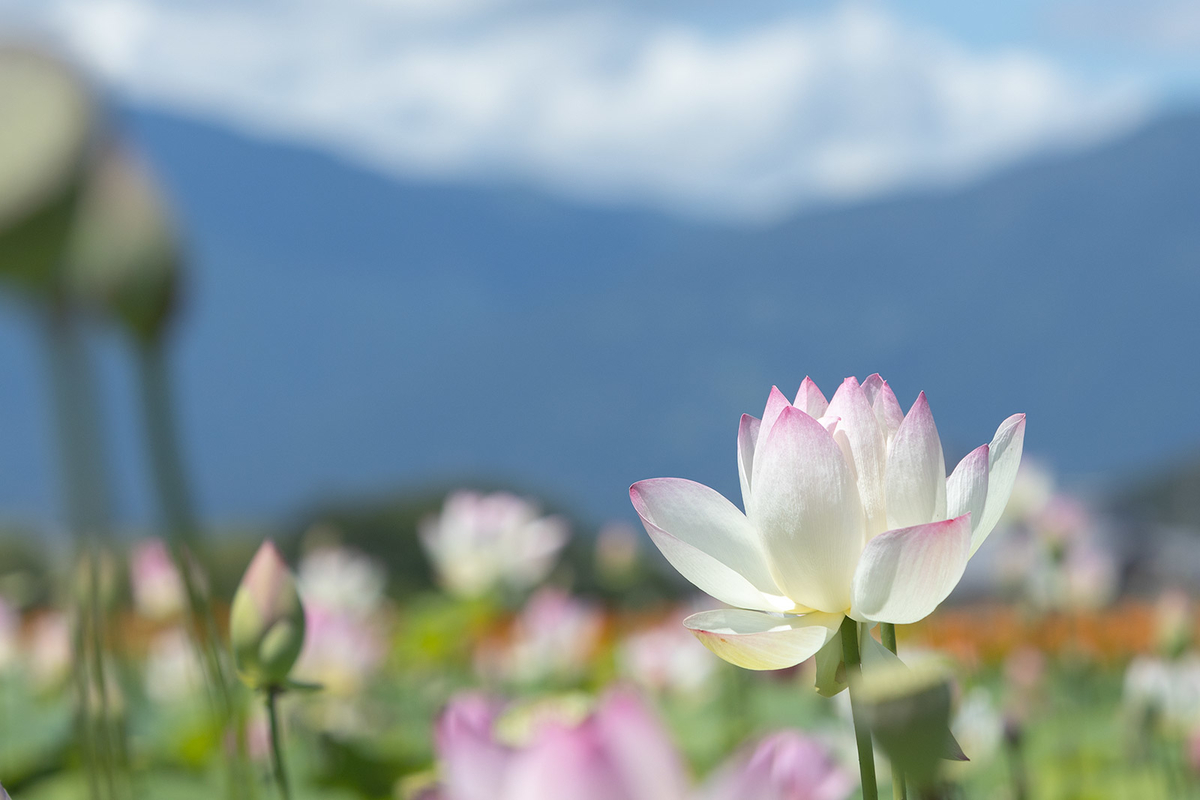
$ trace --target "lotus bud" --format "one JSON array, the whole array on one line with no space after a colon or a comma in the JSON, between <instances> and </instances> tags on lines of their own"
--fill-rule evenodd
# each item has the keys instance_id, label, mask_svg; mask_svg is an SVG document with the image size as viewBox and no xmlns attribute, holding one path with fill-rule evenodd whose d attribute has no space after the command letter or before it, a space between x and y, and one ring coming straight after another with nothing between
<instances>
[{"instance_id":1,"label":"lotus bud","mask_svg":"<svg viewBox=\"0 0 1200 800\"><path fill-rule=\"evenodd\" d=\"M148 168L122 148L110 147L100 156L88 175L66 257L67 280L73 294L86 305L110 314L137 339L147 342L158 338L169 321L178 299L179 251L174 228L165 201Z\"/></svg>"},{"instance_id":2,"label":"lotus bud","mask_svg":"<svg viewBox=\"0 0 1200 800\"><path fill-rule=\"evenodd\" d=\"M918 785L929 786L935 781L940 761L951 746L949 723L951 711L951 688L947 671L937 662L918 664L912 669L898 662L864 670L861 681L861 697L864 720L893 763Z\"/></svg>"},{"instance_id":3,"label":"lotus bud","mask_svg":"<svg viewBox=\"0 0 1200 800\"><path fill-rule=\"evenodd\" d=\"M59 265L74 216L81 180L91 153L95 118L94 102L86 84L75 71L60 61L28 47L0 47L0 136L0 276L27 290L45 292L57 283Z\"/></svg>"},{"instance_id":4,"label":"lotus bud","mask_svg":"<svg viewBox=\"0 0 1200 800\"><path fill-rule=\"evenodd\" d=\"M0 786L0 800L11 800L10 796L2 786Z\"/></svg>"},{"instance_id":5,"label":"lotus bud","mask_svg":"<svg viewBox=\"0 0 1200 800\"><path fill-rule=\"evenodd\" d=\"M252 688L269 689L282 686L301 652L305 634L305 616L294 578L275 545L268 539L259 549L243 577L233 600L230 622L231 643L236 666L241 679Z\"/></svg>"}]
</instances>

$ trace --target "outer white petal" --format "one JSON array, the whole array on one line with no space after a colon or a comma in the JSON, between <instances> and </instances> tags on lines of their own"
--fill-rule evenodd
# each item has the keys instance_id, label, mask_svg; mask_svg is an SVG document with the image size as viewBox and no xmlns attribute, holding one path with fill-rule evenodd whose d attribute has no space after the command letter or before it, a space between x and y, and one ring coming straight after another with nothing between
<instances>
[{"instance_id":1,"label":"outer white petal","mask_svg":"<svg viewBox=\"0 0 1200 800\"><path fill-rule=\"evenodd\" d=\"M738 434L738 468L744 509L749 510L751 499L751 482L754 452L762 420L744 413L740 422Z\"/></svg>"},{"instance_id":2,"label":"outer white petal","mask_svg":"<svg viewBox=\"0 0 1200 800\"><path fill-rule=\"evenodd\" d=\"M952 518L970 513L973 536L979 528L987 495L988 483L989 445L981 445L962 459L947 480L947 517Z\"/></svg>"},{"instance_id":3,"label":"outer white petal","mask_svg":"<svg viewBox=\"0 0 1200 800\"><path fill-rule=\"evenodd\" d=\"M641 481L630 487L630 496L647 532L668 561L686 578L706 593L727 604L763 610L791 610L795 605L782 597L783 593L776 585L767 566L758 538L746 518L736 507L717 492L701 484L681 479L663 478Z\"/></svg>"},{"instance_id":4,"label":"outer white petal","mask_svg":"<svg viewBox=\"0 0 1200 800\"><path fill-rule=\"evenodd\" d=\"M842 614L849 606L849 587L863 542L863 518L861 505L849 468L832 436L819 422L797 408L787 407L755 453L754 488L751 522L761 538L771 574L786 596L811 609Z\"/></svg>"},{"instance_id":5,"label":"outer white petal","mask_svg":"<svg viewBox=\"0 0 1200 800\"><path fill-rule=\"evenodd\" d=\"M829 404L824 395L810 378L806 377L800 387L793 405L814 418L819 418L825 415Z\"/></svg>"},{"instance_id":6,"label":"outer white petal","mask_svg":"<svg viewBox=\"0 0 1200 800\"><path fill-rule=\"evenodd\" d=\"M989 446L989 468L988 493L980 522L975 531L971 553L975 552L998 522L1012 493L1021 457L1026 424L1025 414L1016 414L1006 419L999 427Z\"/></svg>"},{"instance_id":7,"label":"outer white petal","mask_svg":"<svg viewBox=\"0 0 1200 800\"><path fill-rule=\"evenodd\" d=\"M709 649L724 660L746 669L767 670L791 667L813 656L836 634L844 615L815 612L799 616L778 616L739 609L720 609L695 614L684 620L684 625Z\"/></svg>"},{"instance_id":8,"label":"outer white petal","mask_svg":"<svg viewBox=\"0 0 1200 800\"><path fill-rule=\"evenodd\" d=\"M888 528L884 499L884 481L887 452L886 439L866 394L854 377L846 379L836 392L827 409L826 415L841 417L837 430L844 435L853 460L855 479L865 515L867 536L872 536Z\"/></svg>"},{"instance_id":9,"label":"outer white petal","mask_svg":"<svg viewBox=\"0 0 1200 800\"><path fill-rule=\"evenodd\" d=\"M854 577L851 617L861 620L907 624L919 621L928 615L949 595L961 578L969 557L971 538L969 517L964 515L954 519L885 532L871 540L864 550Z\"/></svg>"},{"instance_id":10,"label":"outer white petal","mask_svg":"<svg viewBox=\"0 0 1200 800\"><path fill-rule=\"evenodd\" d=\"M944 456L935 423L926 398L922 391L897 431L888 453L886 479L887 527L893 529L918 525L946 518L946 478Z\"/></svg>"}]
</instances>

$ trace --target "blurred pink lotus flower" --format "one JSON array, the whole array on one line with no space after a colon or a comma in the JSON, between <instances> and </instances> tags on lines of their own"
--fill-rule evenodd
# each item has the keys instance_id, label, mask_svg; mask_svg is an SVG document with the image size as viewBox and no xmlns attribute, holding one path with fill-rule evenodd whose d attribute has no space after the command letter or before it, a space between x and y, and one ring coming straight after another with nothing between
<instances>
[{"instance_id":1,"label":"blurred pink lotus flower","mask_svg":"<svg viewBox=\"0 0 1200 800\"><path fill-rule=\"evenodd\" d=\"M600 609L557 588L545 587L531 597L514 622L509 640L505 642L488 641L481 647L476 660L478 669L482 675L497 675L512 682L533 683L550 679L563 681L576 678L586 670L600 643L604 627L604 617Z\"/></svg>"},{"instance_id":2,"label":"blurred pink lotus flower","mask_svg":"<svg viewBox=\"0 0 1200 800\"><path fill-rule=\"evenodd\" d=\"M4 599L0 597L0 672L12 664L18 651L18 640L20 632L20 618L18 614Z\"/></svg>"},{"instance_id":3,"label":"blurred pink lotus flower","mask_svg":"<svg viewBox=\"0 0 1200 800\"><path fill-rule=\"evenodd\" d=\"M437 723L435 742L441 773L440 800L685 800L689 791L682 761L661 725L634 693L617 689L608 691L590 710L581 698L545 701L529 706L505 709L495 701L473 693L453 698Z\"/></svg>"},{"instance_id":4,"label":"blurred pink lotus flower","mask_svg":"<svg viewBox=\"0 0 1200 800\"><path fill-rule=\"evenodd\" d=\"M134 605L141 615L154 620L166 619L182 613L186 607L186 593L183 582L166 546L162 539L153 538L140 541L133 547L130 557L130 579Z\"/></svg>"},{"instance_id":5,"label":"blurred pink lotus flower","mask_svg":"<svg viewBox=\"0 0 1200 800\"><path fill-rule=\"evenodd\" d=\"M767 736L756 745L734 756L730 763L719 769L698 794L697 800L846 800L857 786L856 777L837 763L830 749L819 741L793 730L785 730Z\"/></svg>"},{"instance_id":6,"label":"blurred pink lotus flower","mask_svg":"<svg viewBox=\"0 0 1200 800\"><path fill-rule=\"evenodd\" d=\"M362 553L341 546L321 546L306 554L299 566L297 583L305 602L306 628L305 644L294 671L296 679L322 684L330 695L353 696L384 661L387 650L388 626L384 607L386 574L382 566Z\"/></svg>"},{"instance_id":7,"label":"blurred pink lotus flower","mask_svg":"<svg viewBox=\"0 0 1200 800\"><path fill-rule=\"evenodd\" d=\"M320 604L305 604L306 636L304 647L293 673L297 680L321 684L327 691L335 695L353 695L361 689L366 681L382 664L387 652L387 634L382 621L360 616L341 610L328 609Z\"/></svg>"},{"instance_id":8,"label":"blurred pink lotus flower","mask_svg":"<svg viewBox=\"0 0 1200 800\"><path fill-rule=\"evenodd\" d=\"M930 614L958 584L968 560L996 524L1010 496L1023 448L1025 417L1021 413L1004 420L991 441L968 454L947 479L941 442L924 392L905 416L888 384L875 374L862 383L848 377L829 402L810 379L805 379L793 404L773 387L762 418L742 415L737 452L745 514L711 488L688 480L667 478L639 481L630 488L631 500L651 538L675 568L702 590L734 608L702 612L684 622L713 653L750 670L790 667L811 657L836 635L845 616L866 622L913 623Z\"/></svg>"},{"instance_id":9,"label":"blurred pink lotus flower","mask_svg":"<svg viewBox=\"0 0 1200 800\"><path fill-rule=\"evenodd\" d=\"M419 528L420 540L433 565L443 588L456 596L477 597L501 587L522 590L532 587L546 577L568 538L568 527L560 517L543 517L537 505L504 491L487 495L461 490L448 496L441 514L424 519Z\"/></svg>"},{"instance_id":10,"label":"blurred pink lotus flower","mask_svg":"<svg viewBox=\"0 0 1200 800\"><path fill-rule=\"evenodd\" d=\"M1055 491L1053 476L1042 467L1023 468L1018 473L1017 487L1023 487L1022 514L1007 513L1001 523L1006 529L1002 547L994 554L993 562L1000 583L1020 595L1037 609L1056 609L1089 610L1103 607L1113 600L1119 588L1119 563L1103 542L1103 520L1093 515L1087 506L1076 497Z\"/></svg>"},{"instance_id":11,"label":"blurred pink lotus flower","mask_svg":"<svg viewBox=\"0 0 1200 800\"><path fill-rule=\"evenodd\" d=\"M625 637L618 649L618 665L623 675L639 685L656 692L671 692L681 694L694 694L708 686L715 674L716 663L707 652L672 615L652 627L636 631Z\"/></svg>"}]
</instances>

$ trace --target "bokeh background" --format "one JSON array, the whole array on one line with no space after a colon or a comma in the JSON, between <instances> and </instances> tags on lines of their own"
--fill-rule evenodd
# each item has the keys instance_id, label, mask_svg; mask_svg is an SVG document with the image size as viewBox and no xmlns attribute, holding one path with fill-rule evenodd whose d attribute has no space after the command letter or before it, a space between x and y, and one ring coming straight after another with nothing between
<instances>
[{"instance_id":1,"label":"bokeh background","mask_svg":"<svg viewBox=\"0 0 1200 800\"><path fill-rule=\"evenodd\" d=\"M205 536L200 551L220 610L261 539L274 537L328 608L349 663L308 667L345 691L295 701L294 724L314 796L411 797L436 762L428 732L438 709L459 689L483 685L506 697L602 687L658 668L632 666L637 632L671 635L693 599L640 534L626 488L646 476L686 476L738 498L734 442L740 413L759 413L773 383L790 395L808 374L830 395L844 376L883 373L906 406L926 390L951 465L1015 411L1028 413L1027 468L1004 530L995 533L944 610L904 636L961 660L963 708L991 721L981 746L1002 754L1004 719L1029 728L1034 797L1183 796L1200 712L1200 668L1190 665L1191 596L1200 586L1200 315L1200 6L1180 0L1000 3L449 0L242 1L0 0L0 33L65 57L93 82L108 127L156 176L182 243L182 282L168 343L183 457ZM0 299L0 670L8 674L0 719L0 778L18 798L74 796L69 693L27 684L62 657L62 581L71 543L59 479L41 328L19 292ZM190 655L172 615L138 601L138 584L164 560L129 351L121 333L97 323L86 331L104 427L124 657L139 769L169 775L181 797L211 772L218 748L171 710L190 684L145 692L154 670L177 677ZM819 729L836 713L801 693L803 678L738 676L685 637L661 648L692 648L694 686L642 685L700 780L743 742L781 726ZM450 593L417 532L455 490L505 491L570 534L536 584ZM1012 797L1011 774L1002 755L957 778L979 797ZM1151 664L1174 678L1145 679L1158 707L1130 688ZM1129 744L1145 723L1169 761ZM1059 704L1014 700L1026 680ZM576 663L545 664L574 643ZM1197 706L1164 724L1164 707ZM186 733L158 749L160 729Z\"/></svg>"}]
</instances>

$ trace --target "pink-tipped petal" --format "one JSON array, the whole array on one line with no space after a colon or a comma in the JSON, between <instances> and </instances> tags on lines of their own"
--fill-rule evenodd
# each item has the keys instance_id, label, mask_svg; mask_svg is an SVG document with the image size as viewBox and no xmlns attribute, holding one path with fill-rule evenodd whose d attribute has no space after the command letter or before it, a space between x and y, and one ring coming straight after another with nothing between
<instances>
[{"instance_id":1,"label":"pink-tipped petal","mask_svg":"<svg viewBox=\"0 0 1200 800\"><path fill-rule=\"evenodd\" d=\"M962 459L947 480L947 517L952 518L966 514L970 514L973 535L979 528L988 491L989 453L989 445L981 445Z\"/></svg>"},{"instance_id":2,"label":"pink-tipped petal","mask_svg":"<svg viewBox=\"0 0 1200 800\"><path fill-rule=\"evenodd\" d=\"M703 591L728 605L765 610L783 610L793 605L781 597L783 593L776 585L767 566L757 535L742 512L717 492L701 484L682 479L663 478L640 481L630 488L631 500L649 535L668 561L686 578Z\"/></svg>"},{"instance_id":3,"label":"pink-tipped petal","mask_svg":"<svg viewBox=\"0 0 1200 800\"><path fill-rule=\"evenodd\" d=\"M772 386L761 420L755 451L756 453L760 449L767 435L784 409L791 406L786 397L776 386Z\"/></svg>"},{"instance_id":4,"label":"pink-tipped petal","mask_svg":"<svg viewBox=\"0 0 1200 800\"><path fill-rule=\"evenodd\" d=\"M998 522L1011 495L1022 455L1026 423L1025 414L1016 414L1006 419L999 427L989 446L989 473L987 497L980 522L975 531L972 547L972 554L977 550Z\"/></svg>"},{"instance_id":5,"label":"pink-tipped petal","mask_svg":"<svg viewBox=\"0 0 1200 800\"><path fill-rule=\"evenodd\" d=\"M924 392L922 392L899 428L891 444L888 456L886 477L887 527L893 529L918 525L945 518L946 510L946 478L944 456L936 426Z\"/></svg>"},{"instance_id":6,"label":"pink-tipped petal","mask_svg":"<svg viewBox=\"0 0 1200 800\"><path fill-rule=\"evenodd\" d=\"M728 662L747 669L768 670L790 667L810 658L836 634L843 618L842 614L814 613L783 617L739 609L719 609L695 614L684 620L684 625L712 652Z\"/></svg>"},{"instance_id":7,"label":"pink-tipped petal","mask_svg":"<svg viewBox=\"0 0 1200 800\"><path fill-rule=\"evenodd\" d=\"M877 373L868 377L863 383L863 388L881 426L889 440L894 436L904 418L904 413L896 397L889 384Z\"/></svg>"},{"instance_id":8,"label":"pink-tipped petal","mask_svg":"<svg viewBox=\"0 0 1200 800\"><path fill-rule=\"evenodd\" d=\"M748 414L743 414L740 422L738 434L738 468L744 508L748 511L750 505L753 458L761 424L761 420Z\"/></svg>"},{"instance_id":9,"label":"pink-tipped petal","mask_svg":"<svg viewBox=\"0 0 1200 800\"><path fill-rule=\"evenodd\" d=\"M953 590L961 578L970 554L971 537L969 517L964 515L954 519L885 532L874 538L865 548L853 581L853 602L851 615L859 620L905 624L917 622L932 612Z\"/></svg>"},{"instance_id":10,"label":"pink-tipped petal","mask_svg":"<svg viewBox=\"0 0 1200 800\"><path fill-rule=\"evenodd\" d=\"M887 455L886 439L866 394L854 377L846 379L836 392L827 411L827 415L841 417L837 430L846 437L844 445L848 446L852 460L857 487L865 515L867 536L872 536L888 529L885 507L884 480Z\"/></svg>"},{"instance_id":11,"label":"pink-tipped petal","mask_svg":"<svg viewBox=\"0 0 1200 800\"><path fill-rule=\"evenodd\" d=\"M814 418L819 418L825 415L829 403L812 379L806 376L800 387L793 405Z\"/></svg>"},{"instance_id":12,"label":"pink-tipped petal","mask_svg":"<svg viewBox=\"0 0 1200 800\"><path fill-rule=\"evenodd\" d=\"M861 505L851 472L837 444L823 425L801 410L787 407L755 453L754 492L751 522L761 538L771 574L786 596L807 607L833 613L842 613L849 605L849 585L862 546L864 525Z\"/></svg>"}]
</instances>

